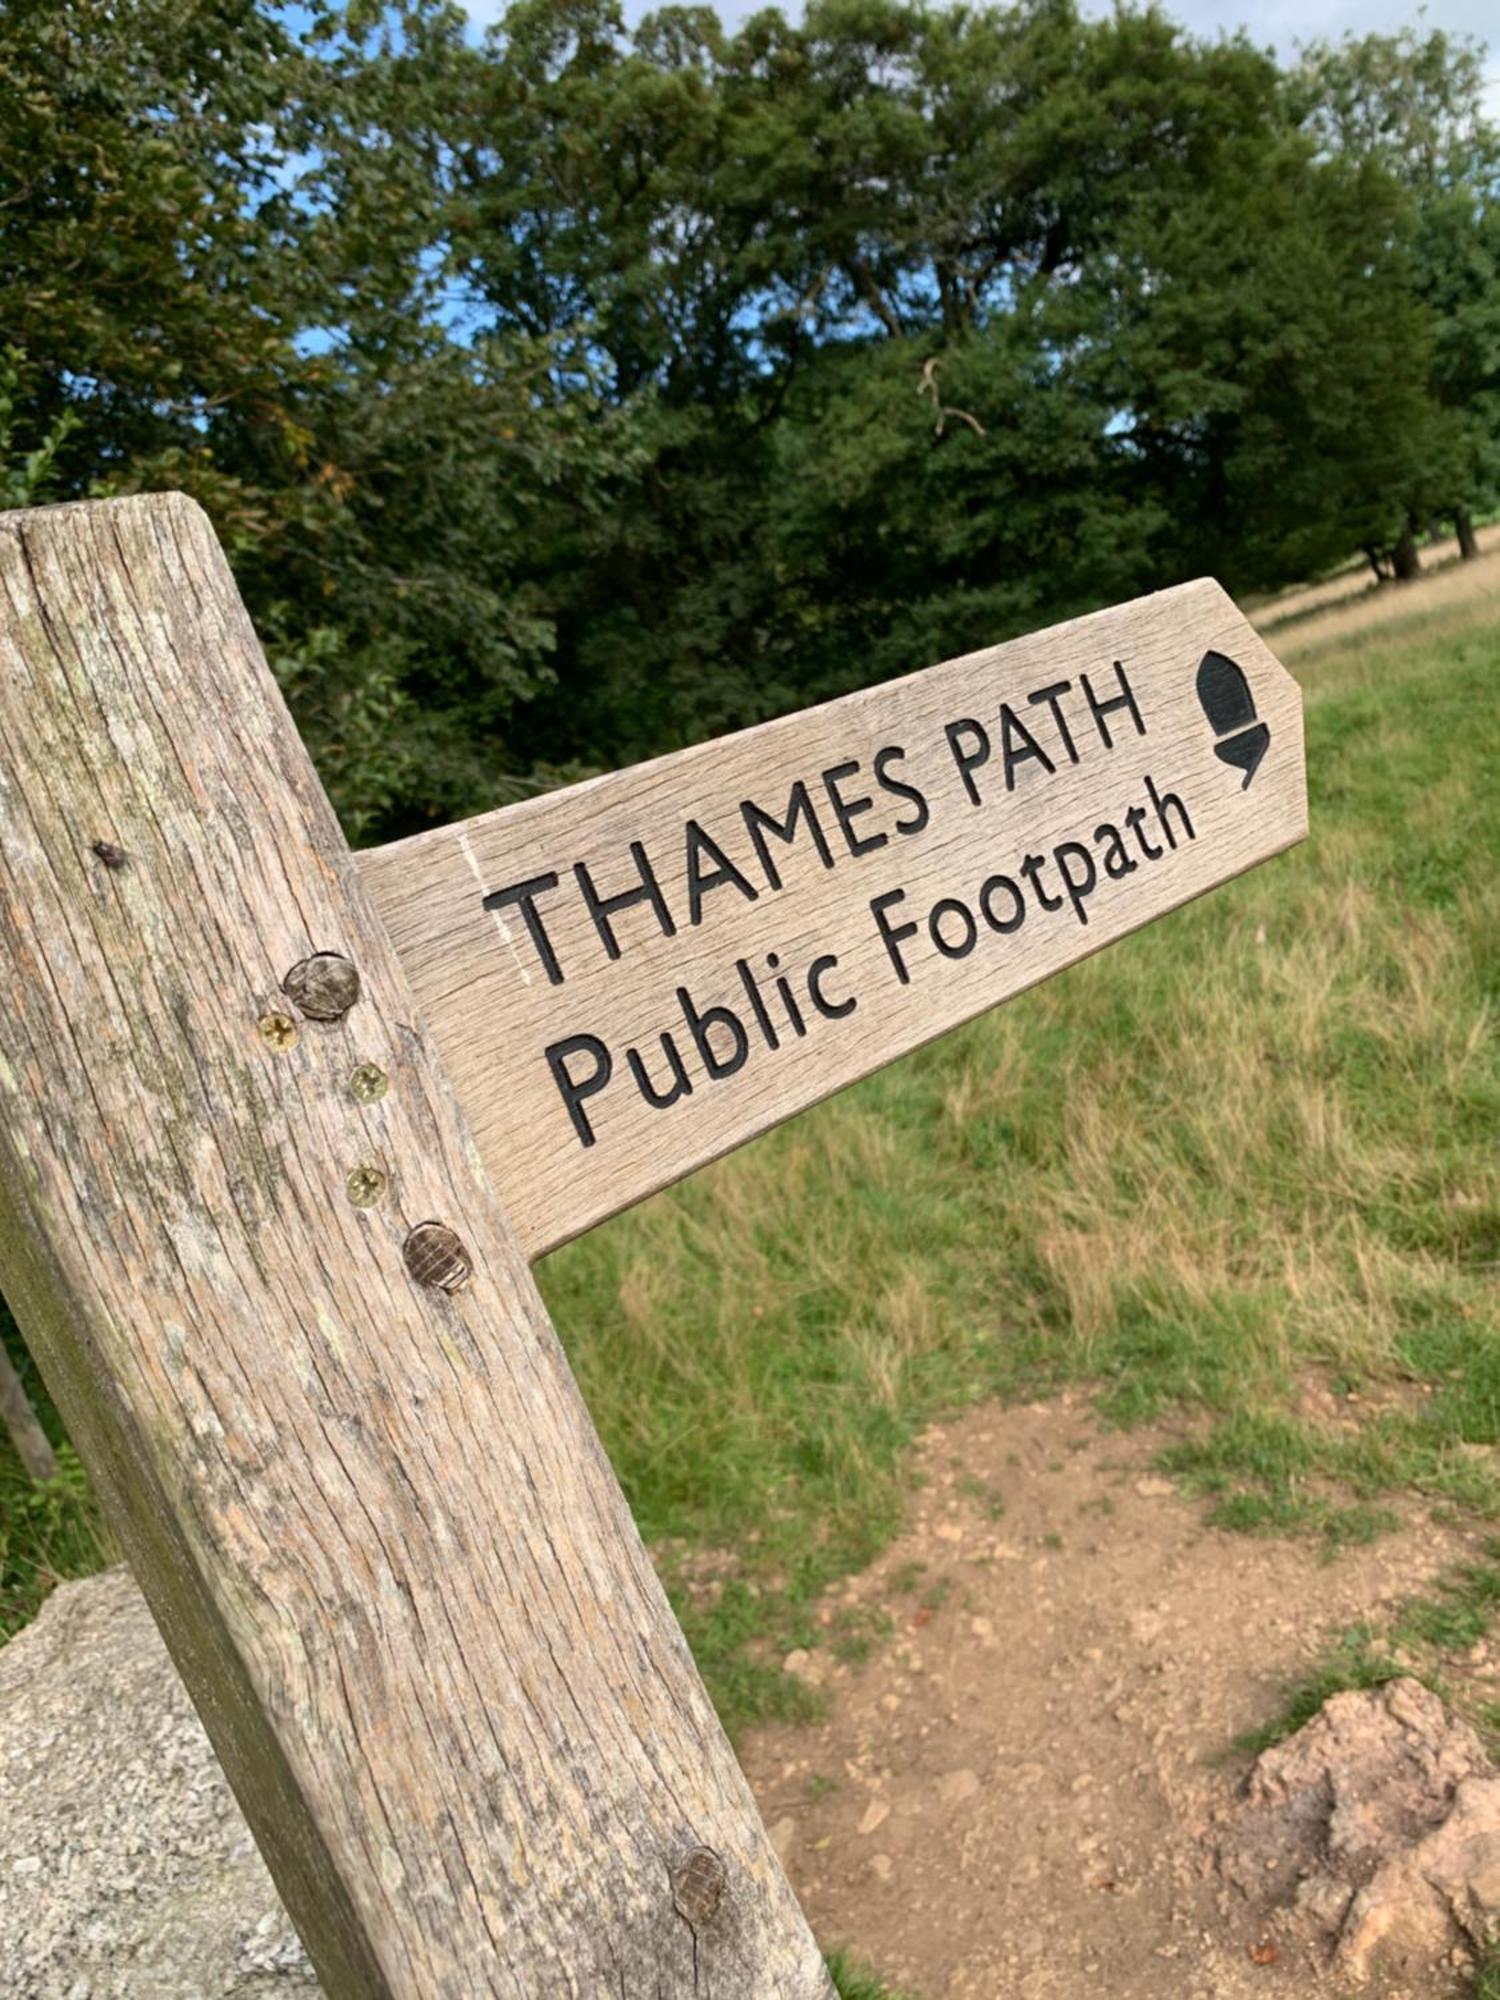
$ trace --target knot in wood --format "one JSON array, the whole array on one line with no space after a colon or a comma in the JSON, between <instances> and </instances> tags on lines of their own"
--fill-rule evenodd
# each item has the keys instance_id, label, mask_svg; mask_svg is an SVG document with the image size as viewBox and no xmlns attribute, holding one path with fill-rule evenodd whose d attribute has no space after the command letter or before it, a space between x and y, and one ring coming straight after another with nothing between
<instances>
[{"instance_id":1,"label":"knot in wood","mask_svg":"<svg viewBox=\"0 0 1500 2000\"><path fill-rule=\"evenodd\" d=\"M466 1285L472 1273L471 1261L460 1239L452 1229L435 1220L416 1225L407 1236L403 1252L405 1264L410 1275L417 1283L434 1287L450 1293L456 1292Z\"/></svg>"},{"instance_id":2,"label":"knot in wood","mask_svg":"<svg viewBox=\"0 0 1500 2000\"><path fill-rule=\"evenodd\" d=\"M358 971L350 960L338 953L318 952L300 961L284 977L283 990L305 1017L320 1021L337 1021L345 1015L359 997L360 983Z\"/></svg>"},{"instance_id":3,"label":"knot in wood","mask_svg":"<svg viewBox=\"0 0 1500 2000\"><path fill-rule=\"evenodd\" d=\"M675 1905L679 1912L695 1929L709 1921L719 1908L727 1886L727 1872L719 1856L710 1848L701 1845L693 1850L670 1877Z\"/></svg>"}]
</instances>

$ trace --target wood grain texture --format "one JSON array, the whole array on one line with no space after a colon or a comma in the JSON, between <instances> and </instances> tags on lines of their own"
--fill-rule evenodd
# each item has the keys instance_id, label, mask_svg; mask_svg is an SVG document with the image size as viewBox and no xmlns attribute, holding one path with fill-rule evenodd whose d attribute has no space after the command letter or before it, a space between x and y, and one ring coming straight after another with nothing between
<instances>
[{"instance_id":1,"label":"wood grain texture","mask_svg":"<svg viewBox=\"0 0 1500 2000\"><path fill-rule=\"evenodd\" d=\"M1296 687L1216 583L1185 585L745 732L360 855L361 867L405 965L522 1244L533 1257L813 1102L1299 840L1307 828L1301 709ZM1239 668L1213 669L1200 691L1200 664L1216 650ZM655 893L609 910L607 900L648 883ZM697 1034L711 1008L732 1013L746 1039L723 1017ZM783 841L747 805L793 829Z\"/></svg>"},{"instance_id":2,"label":"wood grain texture","mask_svg":"<svg viewBox=\"0 0 1500 2000\"><path fill-rule=\"evenodd\" d=\"M677 1630L394 955L264 663L210 529L191 502L164 496L0 517L0 968L8 1000L0 1046L0 1278L100 1491L328 1992L345 2000L473 2000L473 1996L827 1996L821 1961ZM288 970L317 953L344 954L358 970L361 995L338 1020L301 1018L281 988ZM454 1232L472 1272L462 1290L415 1282L404 1262L409 1231L431 1221Z\"/></svg>"}]
</instances>

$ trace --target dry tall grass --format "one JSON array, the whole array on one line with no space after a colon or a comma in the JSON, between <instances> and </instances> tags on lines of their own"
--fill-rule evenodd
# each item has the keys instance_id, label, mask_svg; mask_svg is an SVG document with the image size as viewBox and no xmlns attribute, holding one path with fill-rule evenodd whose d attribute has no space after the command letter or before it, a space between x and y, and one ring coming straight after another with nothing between
<instances>
[{"instance_id":1,"label":"dry tall grass","mask_svg":"<svg viewBox=\"0 0 1500 2000\"><path fill-rule=\"evenodd\" d=\"M1424 552L1424 573L1407 584L1377 583L1367 567L1352 566L1323 581L1279 594L1254 608L1251 618L1285 660L1316 657L1331 644L1354 635L1398 630L1409 620L1415 623L1471 607L1483 620L1500 616L1500 522L1479 531L1480 558L1465 564L1458 560L1457 542L1446 542Z\"/></svg>"},{"instance_id":2,"label":"dry tall grass","mask_svg":"<svg viewBox=\"0 0 1500 2000\"><path fill-rule=\"evenodd\" d=\"M1307 846L900 1064L551 1259L545 1280L588 1396L649 1536L736 1553L728 1586L683 1599L692 1635L734 1719L787 1690L754 1667L755 1647L796 1640L804 1596L836 1566L861 1559L897 1517L901 1444L938 1407L1086 1375L1121 1421L1175 1407L1197 1413L1196 1444L1177 1470L1221 1490L1234 1519L1369 1533L1372 1495L1414 1481L1457 1504L1492 1506L1500 1490L1490 1461L1499 1442L1500 1076L1493 1025L1500 964L1500 616L1434 578L1420 618L1371 639L1356 612L1299 664L1308 696L1314 834ZM1298 1415L1310 1375L1361 1398L1369 1423L1326 1436Z\"/></svg>"}]
</instances>

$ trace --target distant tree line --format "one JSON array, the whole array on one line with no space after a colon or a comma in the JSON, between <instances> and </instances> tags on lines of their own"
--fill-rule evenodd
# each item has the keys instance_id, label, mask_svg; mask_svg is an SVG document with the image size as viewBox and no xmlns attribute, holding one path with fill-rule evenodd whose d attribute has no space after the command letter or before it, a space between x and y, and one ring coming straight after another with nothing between
<instances>
[{"instance_id":1,"label":"distant tree line","mask_svg":"<svg viewBox=\"0 0 1500 2000\"><path fill-rule=\"evenodd\" d=\"M194 492L216 519L263 637L353 835L370 840L736 726L1123 596L1207 571L1242 592L1310 575L1363 549L1382 574L1410 571L1421 531L1441 518L1473 549L1473 514L1500 501L1500 143L1482 116L1480 52L1425 29L1313 48L1285 67L1243 40L1199 42L1149 8L1084 20L1071 0L925 7L910 0L812 0L796 24L769 10L730 34L707 7L666 8L629 35L613 0L519 0L480 47L453 6L239 0L6 0L0 19L0 472L9 503L175 486Z\"/></svg>"}]
</instances>

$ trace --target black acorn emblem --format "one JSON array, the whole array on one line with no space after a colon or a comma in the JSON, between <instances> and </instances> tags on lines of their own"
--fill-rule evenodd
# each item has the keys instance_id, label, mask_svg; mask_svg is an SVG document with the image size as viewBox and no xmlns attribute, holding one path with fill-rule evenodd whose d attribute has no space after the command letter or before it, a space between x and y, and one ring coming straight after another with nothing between
<instances>
[{"instance_id":1,"label":"black acorn emblem","mask_svg":"<svg viewBox=\"0 0 1500 2000\"><path fill-rule=\"evenodd\" d=\"M1269 726L1257 720L1254 698L1244 672L1232 659L1214 650L1205 653L1197 672L1196 686L1199 702L1216 737L1215 754L1220 760L1244 773L1241 789L1247 789L1270 744Z\"/></svg>"}]
</instances>

